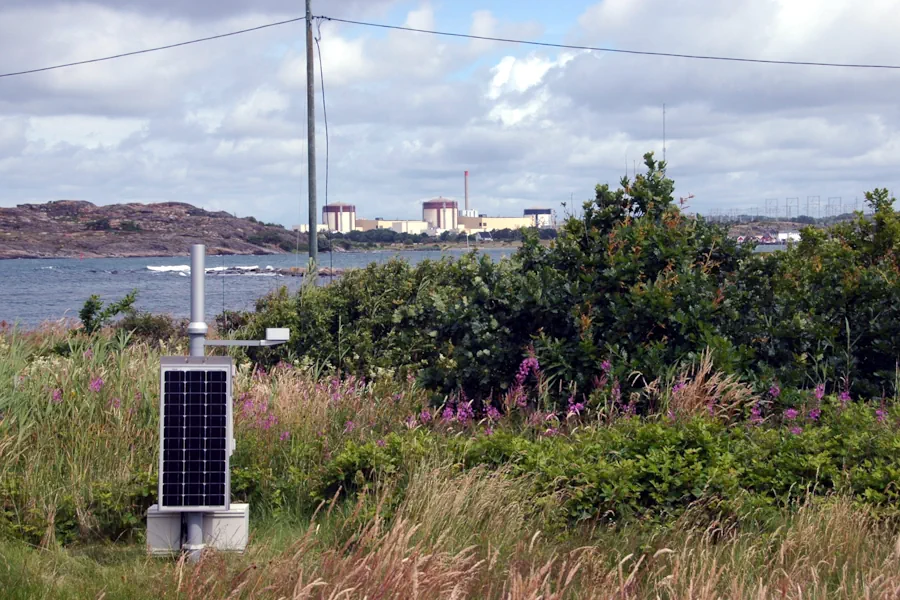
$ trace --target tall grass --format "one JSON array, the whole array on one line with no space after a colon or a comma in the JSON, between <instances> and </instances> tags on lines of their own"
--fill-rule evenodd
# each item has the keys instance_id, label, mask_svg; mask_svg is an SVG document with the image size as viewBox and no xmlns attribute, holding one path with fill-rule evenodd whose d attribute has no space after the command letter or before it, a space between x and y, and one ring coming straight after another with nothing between
<instances>
[{"instance_id":1,"label":"tall grass","mask_svg":"<svg viewBox=\"0 0 900 600\"><path fill-rule=\"evenodd\" d=\"M897 523L845 496L815 497L751 521L719 520L707 508L689 510L675 522L646 519L602 525L599 520L576 525L560 518L562 497L538 497L531 476L512 477L504 467L464 469L445 453L450 444L421 447L401 470L362 477L351 457L334 469L347 469L341 485L363 478L352 495L343 487L318 508L310 498L323 465L347 450L387 453L396 434L427 425L423 412L434 399L412 382L323 377L307 364L280 365L270 373L256 372L241 358L235 385L236 435L240 443L233 471L264 491L268 504L254 503L250 549L241 557L208 552L198 565L148 558L141 546L143 511L154 499L158 444L158 360L161 355L186 353L185 345L136 342L123 334L80 337L55 324L34 331L0 330L0 586L6 598L449 598L522 599L593 598L625 599L900 598L900 540ZM716 373L707 357L685 375L677 392L659 389L675 416L708 415L727 420L756 401L745 386ZM489 427L513 429L517 420L464 415L457 403L454 419L439 424L434 408L430 439L487 438ZM541 441L546 434L525 424L515 434ZM616 426L572 418L578 428Z\"/></svg>"}]
</instances>

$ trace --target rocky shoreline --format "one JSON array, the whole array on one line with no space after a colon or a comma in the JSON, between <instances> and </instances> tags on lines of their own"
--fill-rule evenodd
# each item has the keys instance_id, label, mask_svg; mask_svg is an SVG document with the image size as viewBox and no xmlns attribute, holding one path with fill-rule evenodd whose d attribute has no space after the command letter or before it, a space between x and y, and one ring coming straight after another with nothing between
<instances>
[{"instance_id":1,"label":"rocky shoreline","mask_svg":"<svg viewBox=\"0 0 900 600\"><path fill-rule=\"evenodd\" d=\"M308 244L305 234L298 235L280 226L261 223L252 218L239 218L224 212L211 212L183 203L95 205L86 201L61 200L42 204L25 204L12 208L0 208L0 259L31 258L121 258L175 256L187 256L193 243L205 243L210 254L229 255L262 255L283 254Z\"/></svg>"}]
</instances>

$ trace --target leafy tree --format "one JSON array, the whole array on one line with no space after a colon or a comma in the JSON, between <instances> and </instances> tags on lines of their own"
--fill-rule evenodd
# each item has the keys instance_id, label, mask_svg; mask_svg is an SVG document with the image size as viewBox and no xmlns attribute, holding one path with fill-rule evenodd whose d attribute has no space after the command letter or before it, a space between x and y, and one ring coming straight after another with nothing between
<instances>
[{"instance_id":1,"label":"leafy tree","mask_svg":"<svg viewBox=\"0 0 900 600\"><path fill-rule=\"evenodd\" d=\"M79 312L79 316L85 332L89 334L93 334L97 332L112 319L121 313L132 313L134 310L134 305L137 295L137 290L133 290L118 301L104 306L103 302L98 295L94 294L88 298Z\"/></svg>"}]
</instances>

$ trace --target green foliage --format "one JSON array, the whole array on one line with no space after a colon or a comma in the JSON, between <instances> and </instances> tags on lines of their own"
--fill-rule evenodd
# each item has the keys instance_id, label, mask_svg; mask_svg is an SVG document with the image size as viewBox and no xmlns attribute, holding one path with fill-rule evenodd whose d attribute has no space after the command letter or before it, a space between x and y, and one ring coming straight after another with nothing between
<instances>
[{"instance_id":1,"label":"green foliage","mask_svg":"<svg viewBox=\"0 0 900 600\"><path fill-rule=\"evenodd\" d=\"M443 395L461 390L470 398L483 399L509 388L520 360L532 351L538 359L551 394L562 404L572 388L588 395L606 374L602 366L608 360L624 395L695 361L706 348L712 349L716 369L734 374L763 392L776 382L785 387L812 387L820 383L866 397L893 393L900 346L900 224L887 191L879 188L866 195L875 215L842 222L827 230L803 229L801 242L785 252L753 254L753 249L728 237L726 227L683 214L673 197L674 183L665 176L665 165L645 155L646 173L622 181L618 190L600 184L579 218L568 218L549 247L540 245L538 232L522 229L523 245L513 258L496 265L474 255L455 261L424 262L414 268L394 262L354 272L325 289L301 291L297 297L272 301L250 323L254 329L290 322L299 333L282 352L327 362L344 372L365 376L377 371L418 374L420 382ZM379 229L365 235L394 237L395 233ZM361 239L362 232L352 232L347 239Z\"/></svg>"},{"instance_id":2,"label":"green foliage","mask_svg":"<svg viewBox=\"0 0 900 600\"><path fill-rule=\"evenodd\" d=\"M104 304L98 295L91 295L78 313L84 330L88 334L94 334L116 316L122 313L130 313L134 310L133 306L136 300L137 294L137 290L133 290L117 302L110 303L104 307Z\"/></svg>"},{"instance_id":3,"label":"green foliage","mask_svg":"<svg viewBox=\"0 0 900 600\"><path fill-rule=\"evenodd\" d=\"M87 230L102 231L107 231L112 229L110 222L108 218L103 218L88 222L85 226Z\"/></svg>"},{"instance_id":4,"label":"green foliage","mask_svg":"<svg viewBox=\"0 0 900 600\"><path fill-rule=\"evenodd\" d=\"M143 230L140 225L133 221L127 220L121 222L119 228L123 231L128 231L135 232Z\"/></svg>"},{"instance_id":5,"label":"green foliage","mask_svg":"<svg viewBox=\"0 0 900 600\"><path fill-rule=\"evenodd\" d=\"M124 317L116 324L117 328L131 333L135 341L146 341L152 343L170 340L184 334L183 324L178 324L170 315L155 315L151 313L140 311L127 311Z\"/></svg>"},{"instance_id":6,"label":"green foliage","mask_svg":"<svg viewBox=\"0 0 900 600\"><path fill-rule=\"evenodd\" d=\"M471 440L457 439L453 442L465 465L512 466L512 474L529 475L536 486L535 495L561 495L566 518L572 521L642 517L672 518L700 500L722 512L738 513L743 506L759 510L772 510L806 498L808 494L825 495L835 493L847 494L894 515L900 494L893 483L900 474L900 462L894 449L900 438L890 425L878 423L870 407L856 406L845 410L828 411L822 426L808 427L798 435L785 428L756 427L740 428L702 418L680 423L627 419L607 429L593 429L568 437L528 439L511 432L501 432Z\"/></svg>"}]
</instances>

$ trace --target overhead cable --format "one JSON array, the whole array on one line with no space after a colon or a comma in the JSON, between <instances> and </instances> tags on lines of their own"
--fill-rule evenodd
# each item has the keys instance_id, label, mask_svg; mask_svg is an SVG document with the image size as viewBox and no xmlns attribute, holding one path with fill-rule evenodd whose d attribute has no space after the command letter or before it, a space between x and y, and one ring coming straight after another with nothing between
<instances>
[{"instance_id":1,"label":"overhead cable","mask_svg":"<svg viewBox=\"0 0 900 600\"><path fill-rule=\"evenodd\" d=\"M440 36L518 44L563 49L662 57L682 58L687 59L780 65L866 69L881 69L900 70L900 65L878 64L865 64L783 60L688 54L679 53L646 51L617 48L586 46L497 37L423 29L404 26L391 25L323 16L318 17L329 21L392 30L421 33Z\"/></svg>"},{"instance_id":2,"label":"overhead cable","mask_svg":"<svg viewBox=\"0 0 900 600\"><path fill-rule=\"evenodd\" d=\"M155 52L168 49L234 36L305 20L304 16L235 31L177 43L113 55L80 61L21 71L5 73L0 73L0 78L4 78L25 75L70 67L112 60L125 57Z\"/></svg>"}]
</instances>

